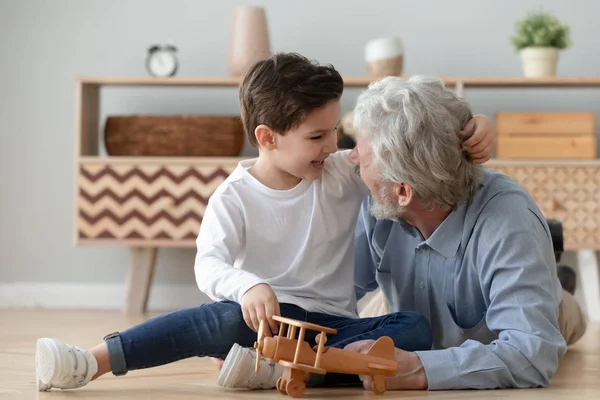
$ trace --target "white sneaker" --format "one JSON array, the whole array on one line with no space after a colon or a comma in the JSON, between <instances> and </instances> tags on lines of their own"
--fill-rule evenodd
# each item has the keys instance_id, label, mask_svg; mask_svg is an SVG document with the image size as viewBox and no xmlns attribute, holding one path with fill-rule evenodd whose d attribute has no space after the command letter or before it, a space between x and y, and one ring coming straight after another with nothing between
<instances>
[{"instance_id":1,"label":"white sneaker","mask_svg":"<svg viewBox=\"0 0 600 400\"><path fill-rule=\"evenodd\" d=\"M66 345L55 339L45 338L37 339L36 358L35 356L36 368L36 376L37 386L39 391L47 391L52 388L69 389L78 388L84 386L91 381L92 377L97 373L98 367L97 362L92 353L75 346Z\"/></svg>"},{"instance_id":2,"label":"white sneaker","mask_svg":"<svg viewBox=\"0 0 600 400\"><path fill-rule=\"evenodd\" d=\"M283 375L284 369L280 364L272 362L271 360L261 357L259 372L255 373L256 353L255 349L242 347L238 344L234 344L223 363L217 382L219 386L230 388L261 389L272 389L276 387L277 379Z\"/></svg>"}]
</instances>

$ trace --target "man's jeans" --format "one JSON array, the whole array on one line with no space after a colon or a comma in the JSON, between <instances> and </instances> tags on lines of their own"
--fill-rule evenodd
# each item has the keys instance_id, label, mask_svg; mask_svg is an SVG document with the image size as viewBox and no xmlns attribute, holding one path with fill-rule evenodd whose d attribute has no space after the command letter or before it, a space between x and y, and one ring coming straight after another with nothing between
<instances>
[{"instance_id":1,"label":"man's jeans","mask_svg":"<svg viewBox=\"0 0 600 400\"><path fill-rule=\"evenodd\" d=\"M105 338L113 374L122 375L128 371L158 366L192 357L212 357L224 359L235 342L245 347L252 347L258 336L248 327L243 318L240 304L233 302L225 301L207 304L162 315L149 320L120 333L111 334ZM388 336L392 338L396 347L407 351L428 350L432 344L432 335L428 321L416 312L400 312L372 318L355 319L310 312L291 304L280 304L281 316L337 329L337 335L328 335L327 346L342 348L350 343L365 339L377 339L383 336ZM317 332L307 330L304 339L314 346Z\"/></svg>"}]
</instances>

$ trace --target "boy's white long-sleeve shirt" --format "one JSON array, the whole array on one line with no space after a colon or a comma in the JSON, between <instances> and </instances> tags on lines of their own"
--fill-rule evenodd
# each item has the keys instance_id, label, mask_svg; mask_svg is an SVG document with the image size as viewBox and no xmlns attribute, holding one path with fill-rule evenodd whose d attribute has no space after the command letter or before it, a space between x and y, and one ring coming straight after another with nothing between
<instances>
[{"instance_id":1,"label":"boy's white long-sleeve shirt","mask_svg":"<svg viewBox=\"0 0 600 400\"><path fill-rule=\"evenodd\" d=\"M257 159L243 160L209 199L197 240L197 253L195 263L195 273L198 287L214 301L230 300L239 302L246 291L260 283L269 283L280 303L291 303L310 311L352 317L356 316L356 299L354 289L354 229L361 202L368 191L348 159L348 150L330 155L325 161L323 175L315 181L304 180L290 190L273 190L263 185L247 171Z\"/></svg>"}]
</instances>

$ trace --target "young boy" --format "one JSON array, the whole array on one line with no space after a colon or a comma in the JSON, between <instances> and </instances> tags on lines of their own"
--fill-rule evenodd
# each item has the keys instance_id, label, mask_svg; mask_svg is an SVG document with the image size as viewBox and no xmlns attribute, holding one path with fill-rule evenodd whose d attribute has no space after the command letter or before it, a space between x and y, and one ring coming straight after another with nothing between
<instances>
[{"instance_id":1,"label":"young boy","mask_svg":"<svg viewBox=\"0 0 600 400\"><path fill-rule=\"evenodd\" d=\"M273 388L282 371L279 366L264 360L259 374L254 374L251 348L261 319L267 321L272 333L278 332L272 316L280 315L338 329L338 334L328 337L328 345L342 348L353 341L390 336L397 347L409 351L430 349L431 334L427 319L414 312L393 313L379 318L357 319L353 279L354 264L353 233L360 204L367 191L348 159L348 152L337 152L336 131L340 116L340 100L343 89L343 79L333 67L315 65L297 54L278 54L253 66L245 75L240 86L241 117L250 142L259 149L259 158L242 161L210 198L198 236L195 270L198 287L216 302L159 316L122 332L108 335L103 342L88 351L47 338L37 340L36 373L39 390L78 388L108 372L121 376L128 371L162 365L194 356L224 359L228 354L217 383L227 387ZM491 135L485 122L474 140ZM314 345L316 332L307 332L305 339Z\"/></svg>"}]
</instances>

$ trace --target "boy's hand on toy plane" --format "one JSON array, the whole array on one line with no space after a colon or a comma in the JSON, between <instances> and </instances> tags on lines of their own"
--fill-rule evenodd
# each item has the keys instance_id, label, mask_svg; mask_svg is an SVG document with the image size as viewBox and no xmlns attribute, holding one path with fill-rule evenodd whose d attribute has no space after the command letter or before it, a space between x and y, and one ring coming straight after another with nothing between
<instances>
[{"instance_id":1,"label":"boy's hand on toy plane","mask_svg":"<svg viewBox=\"0 0 600 400\"><path fill-rule=\"evenodd\" d=\"M270 336L278 332L278 323L271 318L274 315L280 316L280 307L276 296L271 287L264 282L253 287L244 293L241 299L241 305L244 321L253 331L258 332L260 320L266 319L268 326L265 327L265 335Z\"/></svg>"}]
</instances>

